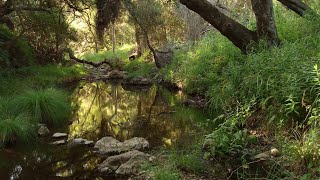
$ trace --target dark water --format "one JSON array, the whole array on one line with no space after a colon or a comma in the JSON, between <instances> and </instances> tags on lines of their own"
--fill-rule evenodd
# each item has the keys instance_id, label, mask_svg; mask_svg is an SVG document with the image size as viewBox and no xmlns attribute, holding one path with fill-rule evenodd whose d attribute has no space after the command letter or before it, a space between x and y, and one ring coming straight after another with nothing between
<instances>
[{"instance_id":1,"label":"dark water","mask_svg":"<svg viewBox=\"0 0 320 180\"><path fill-rule=\"evenodd\" d=\"M102 82L81 82L74 92L72 97L72 104L74 108L70 122L60 130L69 134L68 140L79 137L95 141L105 136L112 136L120 140L125 140L134 137L144 137L150 142L151 148L165 147L169 148L173 146L187 144L194 138L194 135L200 132L204 132L203 124L205 124L208 117L203 111L183 106L181 102L186 96L180 92L170 92L164 88L157 86L142 88L124 87L120 85ZM99 163L104 160L95 156L92 152L93 149L89 147L70 147L66 145L60 146L49 145L55 140L46 137L28 148L26 145L18 145L13 148L0 150L0 180L5 179L59 179L62 177L86 179L101 178L95 169ZM113 177L106 177L102 179L116 179ZM56 133L58 130L50 130Z\"/></svg>"}]
</instances>

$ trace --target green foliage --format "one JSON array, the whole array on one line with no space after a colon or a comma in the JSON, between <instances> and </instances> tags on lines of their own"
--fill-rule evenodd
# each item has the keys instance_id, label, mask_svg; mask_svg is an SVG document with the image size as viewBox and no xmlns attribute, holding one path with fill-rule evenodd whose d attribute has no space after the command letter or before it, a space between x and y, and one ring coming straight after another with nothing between
<instances>
[{"instance_id":1,"label":"green foliage","mask_svg":"<svg viewBox=\"0 0 320 180\"><path fill-rule=\"evenodd\" d=\"M173 63L167 68L161 71L164 77L167 81L178 82L182 82L184 85L187 92L194 93L206 94L206 93L212 85L217 83L219 77L228 61L238 56L242 56L240 52L237 48L233 47L231 43L225 38L215 33L208 33L197 45L193 46L188 46L174 52L174 56Z\"/></svg>"},{"instance_id":2,"label":"green foliage","mask_svg":"<svg viewBox=\"0 0 320 180\"><path fill-rule=\"evenodd\" d=\"M319 140L320 138L320 113L319 115L320 109L320 71L317 64L315 65L313 71L310 73L312 78L311 82L313 83L312 89L316 96L315 100L311 104L307 106L308 113L303 123L299 125L299 127L305 129L302 133L299 133L299 130L294 131L299 135L295 135L296 139L292 140L287 140L284 145L284 149L286 153L290 156L290 160L293 161L294 166L299 166L303 165L304 166L299 168L308 168L309 175L320 174L320 148L319 150L320 144Z\"/></svg>"},{"instance_id":3,"label":"green foliage","mask_svg":"<svg viewBox=\"0 0 320 180\"><path fill-rule=\"evenodd\" d=\"M32 119L38 122L45 123L51 125L58 125L64 122L69 117L70 113L70 104L68 101L68 97L66 92L59 90L50 88L43 90L30 90L17 96L13 101L15 105L15 111L20 113L27 112L32 118Z\"/></svg>"},{"instance_id":4,"label":"green foliage","mask_svg":"<svg viewBox=\"0 0 320 180\"><path fill-rule=\"evenodd\" d=\"M195 147L189 148L187 147L182 150L180 150L172 151L170 155L169 156L169 162L173 164L179 169L183 171L189 172L197 174L206 173L208 173L208 164L204 158L203 160L203 155L202 148L199 144Z\"/></svg>"},{"instance_id":5,"label":"green foliage","mask_svg":"<svg viewBox=\"0 0 320 180\"><path fill-rule=\"evenodd\" d=\"M25 142L31 142L36 136L35 126L30 122L30 117L29 117L25 114L16 114L12 111L13 105L10 101L6 99L0 98L0 144L4 144L2 145L13 143L16 141L27 143Z\"/></svg>"},{"instance_id":6,"label":"green foliage","mask_svg":"<svg viewBox=\"0 0 320 180\"><path fill-rule=\"evenodd\" d=\"M34 61L33 50L31 47L29 42L24 38L19 36L12 32L7 28L3 26L0 26L0 67L20 67L25 65L29 65Z\"/></svg>"},{"instance_id":7,"label":"green foliage","mask_svg":"<svg viewBox=\"0 0 320 180\"><path fill-rule=\"evenodd\" d=\"M148 174L149 174L154 178L152 179L161 180L177 180L182 179L180 174L176 168L168 165L163 166L159 165L161 166L155 166L148 168Z\"/></svg>"},{"instance_id":8,"label":"green foliage","mask_svg":"<svg viewBox=\"0 0 320 180\"><path fill-rule=\"evenodd\" d=\"M63 61L63 49L68 45L71 40L76 41L75 33L69 26L69 23L67 22L67 18L61 11L59 5L55 5L57 6L51 7L52 12L50 13L37 12L27 11L23 16L25 20L21 22L22 26L29 27L32 28L27 29L25 35L28 39L34 50L35 58L37 64L60 63Z\"/></svg>"},{"instance_id":9,"label":"green foliage","mask_svg":"<svg viewBox=\"0 0 320 180\"><path fill-rule=\"evenodd\" d=\"M252 101L243 105L238 105L237 108L229 113L226 113L217 117L214 121L218 121L221 122L217 128L210 134L206 136L204 146L209 150L206 156L216 156L223 157L230 154L235 154L241 152L255 137L250 136L247 129L243 128L246 123L247 118L251 116L254 106L255 100Z\"/></svg>"}]
</instances>

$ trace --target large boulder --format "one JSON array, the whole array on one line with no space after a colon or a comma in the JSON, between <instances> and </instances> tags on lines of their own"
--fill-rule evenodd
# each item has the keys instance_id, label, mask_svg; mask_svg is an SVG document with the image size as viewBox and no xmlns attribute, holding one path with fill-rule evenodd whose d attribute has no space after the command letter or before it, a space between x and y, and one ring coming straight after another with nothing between
<instances>
[{"instance_id":1,"label":"large boulder","mask_svg":"<svg viewBox=\"0 0 320 180\"><path fill-rule=\"evenodd\" d=\"M149 143L146 139L139 137L135 137L131 139L121 142L117 140L112 137L105 137L96 142L94 148L97 149L96 153L100 156L104 157L108 157L110 155L121 154L119 153L127 152L133 150L141 150L145 149L149 147Z\"/></svg>"},{"instance_id":2,"label":"large boulder","mask_svg":"<svg viewBox=\"0 0 320 180\"><path fill-rule=\"evenodd\" d=\"M148 154L141 152L137 150L133 150L128 152L113 156L108 157L103 163L99 165L98 170L100 173L105 174L109 174L114 173L118 175L132 175L137 173L139 169L143 164L147 162L151 162L154 158Z\"/></svg>"}]
</instances>

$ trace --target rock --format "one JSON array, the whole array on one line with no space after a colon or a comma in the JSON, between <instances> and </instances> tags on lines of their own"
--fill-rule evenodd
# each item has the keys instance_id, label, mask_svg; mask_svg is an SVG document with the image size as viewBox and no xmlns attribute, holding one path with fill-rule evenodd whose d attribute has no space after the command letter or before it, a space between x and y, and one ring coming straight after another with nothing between
<instances>
[{"instance_id":1,"label":"rock","mask_svg":"<svg viewBox=\"0 0 320 180\"><path fill-rule=\"evenodd\" d=\"M125 76L123 72L116 69L114 70L113 70L108 74L108 78L111 79L123 79Z\"/></svg>"},{"instance_id":2,"label":"rock","mask_svg":"<svg viewBox=\"0 0 320 180\"><path fill-rule=\"evenodd\" d=\"M206 100L204 99L202 99L198 97L194 98L196 99L187 99L182 102L184 105L194 107L201 108L205 107L206 103Z\"/></svg>"},{"instance_id":3,"label":"rock","mask_svg":"<svg viewBox=\"0 0 320 180\"><path fill-rule=\"evenodd\" d=\"M53 145L63 145L67 142L64 140L58 140L60 141L56 141L51 144Z\"/></svg>"},{"instance_id":4,"label":"rock","mask_svg":"<svg viewBox=\"0 0 320 180\"><path fill-rule=\"evenodd\" d=\"M280 151L278 149L274 148L273 147L270 151L271 155L275 157L279 156L280 155Z\"/></svg>"},{"instance_id":5,"label":"rock","mask_svg":"<svg viewBox=\"0 0 320 180\"><path fill-rule=\"evenodd\" d=\"M146 139L139 137L137 137L121 142L117 140L112 137L105 137L96 142L94 148L97 149L96 153L101 156L107 156L111 155L118 154L132 150L140 150L145 149L149 147L149 143Z\"/></svg>"},{"instance_id":6,"label":"rock","mask_svg":"<svg viewBox=\"0 0 320 180\"><path fill-rule=\"evenodd\" d=\"M50 133L49 129L45 126L40 126L40 128L38 130L38 135L42 137L45 136L46 136Z\"/></svg>"},{"instance_id":7,"label":"rock","mask_svg":"<svg viewBox=\"0 0 320 180\"><path fill-rule=\"evenodd\" d=\"M118 175L132 175L137 173L142 164L146 162L150 162L154 157L149 155L149 154L144 153L137 150L133 150L122 154L108 157L103 163L99 165L98 170L100 173L107 174L114 173Z\"/></svg>"},{"instance_id":8,"label":"rock","mask_svg":"<svg viewBox=\"0 0 320 180\"><path fill-rule=\"evenodd\" d=\"M152 81L150 79L141 77L138 77L134 78L124 83L127 84L131 85L144 86L151 85L152 83Z\"/></svg>"},{"instance_id":9,"label":"rock","mask_svg":"<svg viewBox=\"0 0 320 180\"><path fill-rule=\"evenodd\" d=\"M54 133L52 137L55 138L65 138L69 135L66 133L55 133L55 135Z\"/></svg>"},{"instance_id":10,"label":"rock","mask_svg":"<svg viewBox=\"0 0 320 180\"><path fill-rule=\"evenodd\" d=\"M269 152L270 151L262 153L261 153L254 156L253 159L258 160L266 160L270 158L271 156Z\"/></svg>"},{"instance_id":11,"label":"rock","mask_svg":"<svg viewBox=\"0 0 320 180\"><path fill-rule=\"evenodd\" d=\"M86 139L80 138L75 138L77 139L73 139L69 144L71 146L82 145L93 146L94 144L94 142L92 141L90 141Z\"/></svg>"}]
</instances>

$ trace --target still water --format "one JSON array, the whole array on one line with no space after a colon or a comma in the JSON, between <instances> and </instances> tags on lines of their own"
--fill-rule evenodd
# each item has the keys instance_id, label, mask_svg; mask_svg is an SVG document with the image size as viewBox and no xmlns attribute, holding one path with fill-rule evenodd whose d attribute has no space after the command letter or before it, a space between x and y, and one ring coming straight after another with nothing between
<instances>
[{"instance_id":1,"label":"still water","mask_svg":"<svg viewBox=\"0 0 320 180\"><path fill-rule=\"evenodd\" d=\"M134 137L145 137L150 143L151 149L155 149L161 147L169 148L175 146L186 144L191 141L195 134L201 132L205 131L204 125L209 116L201 110L183 106L181 102L187 96L180 92L171 92L164 88L159 86L143 87L128 87L100 81L102 82L80 82L78 86L74 91L72 97L72 105L74 109L69 121L62 128L54 130L50 129L52 133L57 132L65 132L69 134L68 139L81 138L96 141L105 136L112 136L119 140L125 140ZM40 138L39 142L35 142L34 145L27 146L17 144L14 148L0 150L0 180L5 179L58 179L62 177L91 179L100 177L95 171L96 166L103 161L92 153L92 148L83 146L71 147L67 145L59 146L50 145L54 140L49 137L47 138Z\"/></svg>"}]
</instances>

